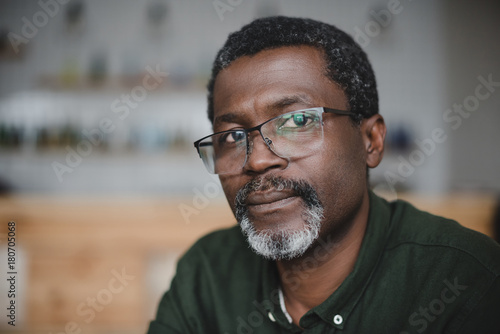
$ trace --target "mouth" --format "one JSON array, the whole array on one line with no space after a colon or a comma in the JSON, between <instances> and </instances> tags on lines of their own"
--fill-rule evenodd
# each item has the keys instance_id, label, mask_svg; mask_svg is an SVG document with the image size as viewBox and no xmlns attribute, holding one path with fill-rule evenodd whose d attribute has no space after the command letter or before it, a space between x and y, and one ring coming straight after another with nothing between
<instances>
[{"instance_id":1,"label":"mouth","mask_svg":"<svg viewBox=\"0 0 500 334\"><path fill-rule=\"evenodd\" d=\"M247 209L254 214L269 214L289 206L299 204L296 202L301 199L294 192L286 191L271 191L269 192L256 192L249 195L246 201Z\"/></svg>"}]
</instances>

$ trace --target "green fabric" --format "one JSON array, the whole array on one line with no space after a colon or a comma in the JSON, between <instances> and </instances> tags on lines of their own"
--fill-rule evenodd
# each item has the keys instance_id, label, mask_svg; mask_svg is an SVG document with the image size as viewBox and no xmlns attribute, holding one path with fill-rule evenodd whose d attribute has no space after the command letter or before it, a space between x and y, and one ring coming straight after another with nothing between
<instances>
[{"instance_id":1,"label":"green fabric","mask_svg":"<svg viewBox=\"0 0 500 334\"><path fill-rule=\"evenodd\" d=\"M176 275L169 290L161 300L156 320L150 323L149 334L172 333L324 333L387 334L420 333L500 333L500 246L488 237L463 227L455 222L420 211L404 201L387 202L370 192L370 216L361 250L353 271L336 291L323 303L305 314L300 321L303 331L288 322L280 306L278 294L279 280L275 263L264 259L252 252L237 226L210 234L198 241L179 261ZM325 256L325 247L319 247L306 264L314 269L315 257Z\"/></svg>"}]
</instances>

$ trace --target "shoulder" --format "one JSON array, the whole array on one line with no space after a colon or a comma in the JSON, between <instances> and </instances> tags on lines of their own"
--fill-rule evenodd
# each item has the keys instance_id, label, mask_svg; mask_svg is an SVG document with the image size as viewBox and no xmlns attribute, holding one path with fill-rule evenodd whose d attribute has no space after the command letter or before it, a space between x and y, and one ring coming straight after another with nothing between
<instances>
[{"instance_id":1,"label":"shoulder","mask_svg":"<svg viewBox=\"0 0 500 334\"><path fill-rule=\"evenodd\" d=\"M163 297L158 308L157 319L151 325L151 333L157 331L181 333L223 333L221 325L236 327L233 322L235 310L241 310L245 305L252 306L251 300L243 306L239 305L244 295L254 295L258 287L258 278L261 273L261 259L249 249L238 225L230 228L213 232L199 239L178 261L176 273L169 290ZM233 298L238 294L239 298Z\"/></svg>"},{"instance_id":2,"label":"shoulder","mask_svg":"<svg viewBox=\"0 0 500 334\"><path fill-rule=\"evenodd\" d=\"M249 247L238 225L229 228L215 231L208 234L199 239L181 258L178 263L177 274L182 275L184 271L188 271L192 274L215 274L220 277L230 273L225 268L231 268L234 270L242 266L252 264L256 264L261 260Z\"/></svg>"},{"instance_id":3,"label":"shoulder","mask_svg":"<svg viewBox=\"0 0 500 334\"><path fill-rule=\"evenodd\" d=\"M490 238L482 234L464 227L455 221L441 217L419 210L409 203L399 200L390 203L378 198L376 204L387 214L388 232L382 256L373 279L374 286L385 288L392 299L392 303L399 305L403 315L407 319L403 325L408 326L414 331L422 332L429 327L431 332L467 333L472 332L490 333L482 328L498 328L498 308L500 304L498 297L500 290L500 245ZM460 328L468 328L461 332Z\"/></svg>"},{"instance_id":4,"label":"shoulder","mask_svg":"<svg viewBox=\"0 0 500 334\"><path fill-rule=\"evenodd\" d=\"M431 257L447 256L451 259L453 257L466 261L471 265L476 265L483 268L488 271L496 277L500 276L500 245L489 237L483 234L465 227L453 220L438 216L419 210L409 203L399 200L389 203L391 210L391 238L386 248L393 249L400 247L408 247L419 248L426 251L427 255Z\"/></svg>"},{"instance_id":5,"label":"shoulder","mask_svg":"<svg viewBox=\"0 0 500 334\"><path fill-rule=\"evenodd\" d=\"M244 237L238 225L234 225L234 226L223 229L218 230L211 232L204 236L199 239L193 246L193 248L204 247L213 247L217 245L221 242L223 242L227 245L230 245L238 247L245 242Z\"/></svg>"},{"instance_id":6,"label":"shoulder","mask_svg":"<svg viewBox=\"0 0 500 334\"><path fill-rule=\"evenodd\" d=\"M202 237L194 243L184 256L189 258L198 257L202 254L206 257L216 257L218 258L224 254L232 252L245 252L248 248L245 238L240 229L239 226L236 225L231 227L214 231Z\"/></svg>"}]
</instances>

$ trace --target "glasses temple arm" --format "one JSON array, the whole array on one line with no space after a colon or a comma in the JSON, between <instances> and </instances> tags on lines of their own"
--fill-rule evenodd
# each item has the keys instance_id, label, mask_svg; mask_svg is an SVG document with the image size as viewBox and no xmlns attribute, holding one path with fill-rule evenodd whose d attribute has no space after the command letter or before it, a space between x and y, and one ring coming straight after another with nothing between
<instances>
[{"instance_id":1,"label":"glasses temple arm","mask_svg":"<svg viewBox=\"0 0 500 334\"><path fill-rule=\"evenodd\" d=\"M323 107L324 112L328 113L332 113L340 115L344 115L353 116L358 115L358 114L351 111L342 110L330 108Z\"/></svg>"}]
</instances>

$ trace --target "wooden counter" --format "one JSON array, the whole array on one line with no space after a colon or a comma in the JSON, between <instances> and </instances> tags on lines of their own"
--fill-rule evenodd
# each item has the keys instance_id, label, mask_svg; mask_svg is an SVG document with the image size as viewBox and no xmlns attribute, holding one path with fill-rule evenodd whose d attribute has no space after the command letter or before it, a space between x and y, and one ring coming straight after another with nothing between
<instances>
[{"instance_id":1,"label":"wooden counter","mask_svg":"<svg viewBox=\"0 0 500 334\"><path fill-rule=\"evenodd\" d=\"M66 326L82 329L82 333L145 333L149 320L153 317L161 294L167 289L178 257L198 238L212 230L232 225L236 222L224 199L212 199L206 207L193 204L192 198L178 199L165 198L139 199L20 197L0 197L0 237L2 249L6 248L7 221L16 221L19 270L18 324L23 330L14 333L65 333ZM489 195L454 194L446 197L427 197L412 195L399 195L423 209L458 220L464 225L489 235L494 235L491 220L496 204L496 197ZM188 221L181 213L181 209L192 210ZM0 332L7 333L9 329L2 320ZM115 278L122 274L126 279L121 283ZM6 299L2 291L2 305Z\"/></svg>"}]
</instances>

